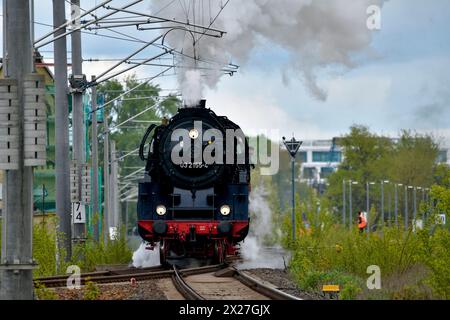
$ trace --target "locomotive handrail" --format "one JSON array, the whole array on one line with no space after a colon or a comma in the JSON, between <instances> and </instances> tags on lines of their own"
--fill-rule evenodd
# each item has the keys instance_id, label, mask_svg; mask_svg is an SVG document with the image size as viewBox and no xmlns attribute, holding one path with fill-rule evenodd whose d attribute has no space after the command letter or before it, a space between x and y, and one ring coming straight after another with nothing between
<instances>
[{"instance_id":1,"label":"locomotive handrail","mask_svg":"<svg viewBox=\"0 0 450 320\"><path fill-rule=\"evenodd\" d=\"M156 126L155 124L151 124L147 129L147 130L141 141L141 143L139 149L139 156L142 161L146 161L147 160L144 156L144 151L145 143L148 138L148 137L152 131L156 128Z\"/></svg>"}]
</instances>

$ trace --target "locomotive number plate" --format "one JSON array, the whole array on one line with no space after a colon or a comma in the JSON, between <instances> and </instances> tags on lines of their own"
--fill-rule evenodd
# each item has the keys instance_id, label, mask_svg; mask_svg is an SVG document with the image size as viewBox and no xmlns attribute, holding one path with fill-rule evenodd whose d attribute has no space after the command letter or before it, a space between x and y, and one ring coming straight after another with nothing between
<instances>
[{"instance_id":1,"label":"locomotive number plate","mask_svg":"<svg viewBox=\"0 0 450 320\"><path fill-rule=\"evenodd\" d=\"M184 162L179 165L179 167L185 169L185 168L194 169L203 169L203 168L207 169L208 167L208 165L204 163L200 162Z\"/></svg>"}]
</instances>

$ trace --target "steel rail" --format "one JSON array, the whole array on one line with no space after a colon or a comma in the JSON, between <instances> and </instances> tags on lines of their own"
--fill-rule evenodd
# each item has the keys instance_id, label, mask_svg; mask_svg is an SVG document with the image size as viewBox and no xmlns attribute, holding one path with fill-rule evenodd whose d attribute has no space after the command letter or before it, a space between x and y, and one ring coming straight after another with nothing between
<instances>
[{"instance_id":1,"label":"steel rail","mask_svg":"<svg viewBox=\"0 0 450 320\"><path fill-rule=\"evenodd\" d=\"M89 281L96 283L105 283L128 282L133 278L137 281L148 280L153 279L157 279L169 277L173 274L173 270L166 270L164 271L149 272L143 273L139 273L119 275L96 276L88 277L81 277L80 281L80 285L85 285ZM38 282L48 287L63 287L67 285L67 279L56 279L52 280L40 281Z\"/></svg>"},{"instance_id":2,"label":"steel rail","mask_svg":"<svg viewBox=\"0 0 450 320\"><path fill-rule=\"evenodd\" d=\"M143 273L153 271L158 271L163 270L161 266L153 266L155 267L139 268L133 268L119 269L113 270L115 269L100 271L96 271L84 273L81 273L80 276L85 278L89 277L100 276L105 275L103 276L111 275L128 274ZM43 282L51 280L67 280L72 274L64 274L62 275L58 275L45 277L41 277L34 279L34 281Z\"/></svg>"},{"instance_id":3,"label":"steel rail","mask_svg":"<svg viewBox=\"0 0 450 320\"><path fill-rule=\"evenodd\" d=\"M102 271L80 274L80 285L85 285L88 281L101 284L106 283L128 282L133 278L137 281L141 281L155 279L168 278L175 274L173 270L162 269L162 266L139 269L123 269ZM47 287L64 287L67 285L67 281L71 275L63 275L59 276L55 276L51 277L39 278L33 280L35 285L41 284ZM188 269L182 269L189 274L195 274L211 272L223 266L214 265L205 267ZM159 270L155 271L148 272L151 270Z\"/></svg>"},{"instance_id":4,"label":"steel rail","mask_svg":"<svg viewBox=\"0 0 450 320\"><path fill-rule=\"evenodd\" d=\"M186 283L183 278L180 274L175 266L174 265L173 270L172 280L175 287L182 295L185 299L190 300L204 300L206 299L199 294Z\"/></svg>"},{"instance_id":5,"label":"steel rail","mask_svg":"<svg viewBox=\"0 0 450 320\"><path fill-rule=\"evenodd\" d=\"M248 275L234 268L233 268L235 272L233 276L243 284L255 291L261 294L274 300L304 300L302 299L284 292L275 288L276 287L271 287Z\"/></svg>"}]
</instances>

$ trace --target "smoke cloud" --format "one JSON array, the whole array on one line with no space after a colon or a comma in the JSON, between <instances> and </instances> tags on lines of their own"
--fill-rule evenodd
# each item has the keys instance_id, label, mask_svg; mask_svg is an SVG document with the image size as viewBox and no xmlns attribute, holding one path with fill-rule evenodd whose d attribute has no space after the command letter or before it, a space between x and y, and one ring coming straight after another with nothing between
<instances>
[{"instance_id":1,"label":"smoke cloud","mask_svg":"<svg viewBox=\"0 0 450 320\"><path fill-rule=\"evenodd\" d=\"M249 234L241 245L241 255L244 261L238 267L242 269L265 268L274 268L283 269L288 259L287 253L279 245L267 247L267 238L273 236L273 222L272 211L267 201L268 193L262 184L251 191L250 198L250 211L254 214L255 218L250 220L250 229ZM276 232L281 233L278 229Z\"/></svg>"},{"instance_id":2,"label":"smoke cloud","mask_svg":"<svg viewBox=\"0 0 450 320\"><path fill-rule=\"evenodd\" d=\"M285 84L289 77L300 77L311 94L319 100L325 100L327 96L326 90L317 83L317 73L329 66L335 66L342 70L347 70L356 67L355 55L371 55L369 47L373 32L367 28L367 8L372 5L382 6L386 0L361 0L357 1L339 0L261 0L229 1L226 7L221 9L226 0L181 0L167 7L167 0L152 0L150 4L152 13L158 13L162 7L161 16L208 26L213 21L212 27L228 32L221 39L179 30L172 31L167 35L166 43L183 53L178 62L179 81L183 94L190 100L200 100L204 86L214 88L223 72L222 67L232 61L244 66L251 54L253 49L275 47L284 49L289 57L288 63L284 66L283 77ZM198 87L192 88L189 82L192 78L201 80ZM201 60L196 62L186 56L195 56ZM191 27L191 31L204 32L200 29ZM217 60L218 64L208 62ZM196 47L192 45L196 40ZM219 11L219 16L214 20ZM195 76L192 70L196 71Z\"/></svg>"},{"instance_id":3,"label":"smoke cloud","mask_svg":"<svg viewBox=\"0 0 450 320\"><path fill-rule=\"evenodd\" d=\"M160 265L159 248L159 244L152 250L148 250L146 249L146 245L143 241L137 250L133 253L132 260L132 265L137 268L144 268L149 267L156 266Z\"/></svg>"}]
</instances>

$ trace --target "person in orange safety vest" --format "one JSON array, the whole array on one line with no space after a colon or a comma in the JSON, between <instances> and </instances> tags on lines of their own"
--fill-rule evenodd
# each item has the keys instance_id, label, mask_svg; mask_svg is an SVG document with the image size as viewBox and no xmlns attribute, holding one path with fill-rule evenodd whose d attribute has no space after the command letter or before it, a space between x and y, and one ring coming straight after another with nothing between
<instances>
[{"instance_id":1,"label":"person in orange safety vest","mask_svg":"<svg viewBox=\"0 0 450 320\"><path fill-rule=\"evenodd\" d=\"M361 234L362 233L363 233L367 225L367 220L365 215L364 212L360 211L358 213L358 228Z\"/></svg>"}]
</instances>

